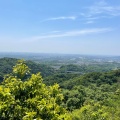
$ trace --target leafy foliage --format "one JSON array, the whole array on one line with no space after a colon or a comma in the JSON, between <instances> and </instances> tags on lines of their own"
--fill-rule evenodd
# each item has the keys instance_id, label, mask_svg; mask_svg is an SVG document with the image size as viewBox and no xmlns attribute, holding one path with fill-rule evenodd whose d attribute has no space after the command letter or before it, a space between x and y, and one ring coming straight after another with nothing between
<instances>
[{"instance_id":1,"label":"leafy foliage","mask_svg":"<svg viewBox=\"0 0 120 120\"><path fill-rule=\"evenodd\" d=\"M26 65L30 68L32 74L33 72L34 74L38 72L41 72L41 75L44 77L48 77L46 76L53 75L55 72L55 70L51 67L47 65L37 63L30 61L26 61ZM4 77L4 75L11 73L12 71L13 66L15 66L16 62L17 64L18 59L12 58L1 58L0 61L0 82L2 82ZM18 72L17 70L16 72Z\"/></svg>"},{"instance_id":2,"label":"leafy foliage","mask_svg":"<svg viewBox=\"0 0 120 120\"><path fill-rule=\"evenodd\" d=\"M73 120L119 120L120 116L120 110L119 112L120 106L120 94L118 95L119 94L115 94L115 95L108 99L107 99L104 101L105 103L91 101L90 103L85 105L79 109L78 110L74 110L71 115L71 116Z\"/></svg>"},{"instance_id":3,"label":"leafy foliage","mask_svg":"<svg viewBox=\"0 0 120 120\"><path fill-rule=\"evenodd\" d=\"M64 120L62 119L69 120L109 120L119 120L120 116L120 69L107 72L95 72L94 70L89 73L85 74L81 74L75 73L78 69L81 70L86 70L82 67L79 69L80 66L72 65L67 65L67 70L70 72L66 72L66 66L62 66L58 72L56 72L50 67L31 62L32 61L27 61L27 65L25 65L25 61L19 60L17 65L13 67L13 72L5 76L3 81L0 86L0 119L3 120L14 120L12 119L19 120L31 120L35 119L42 120ZM30 70L32 68L32 73L34 73L41 70L44 74L44 82L40 73L34 74L30 74ZM88 71L89 71L93 68L91 67ZM46 86L50 84L52 86ZM42 69L42 67L45 68L46 69ZM62 89L61 91L60 86Z\"/></svg>"},{"instance_id":4,"label":"leafy foliage","mask_svg":"<svg viewBox=\"0 0 120 120\"><path fill-rule=\"evenodd\" d=\"M55 120L70 119L68 115L67 116L67 111L63 108L61 104L63 99L63 94L62 96L61 91L58 84L56 84L52 86L47 86L44 84L41 76L40 73L34 74L32 74L28 79L27 77L25 81L21 80L29 73L29 69L24 63L24 61L19 61L16 66L13 67L13 72L5 77L3 82L1 83L0 88L0 119L5 120L14 120L12 119L19 120L37 119L44 120Z\"/></svg>"}]
</instances>

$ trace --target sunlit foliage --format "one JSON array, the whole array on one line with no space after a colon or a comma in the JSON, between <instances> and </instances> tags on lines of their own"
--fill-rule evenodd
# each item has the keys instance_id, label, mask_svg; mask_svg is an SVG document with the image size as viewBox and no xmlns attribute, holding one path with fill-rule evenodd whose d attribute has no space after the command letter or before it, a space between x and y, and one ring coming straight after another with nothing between
<instances>
[{"instance_id":1,"label":"sunlit foliage","mask_svg":"<svg viewBox=\"0 0 120 120\"><path fill-rule=\"evenodd\" d=\"M67 116L67 111L63 108L61 104L63 99L63 94L62 96L61 91L58 84L56 84L52 86L46 86L43 82L43 80L40 74L41 73L33 74L29 77L25 77L29 74L30 69L26 66L23 60L19 61L18 61L17 65L13 67L13 72L10 74L5 76L4 81L1 83L0 88L0 119L3 120L31 120L35 119L40 120L59 120L66 119L64 120L70 119L68 115Z\"/></svg>"}]
</instances>

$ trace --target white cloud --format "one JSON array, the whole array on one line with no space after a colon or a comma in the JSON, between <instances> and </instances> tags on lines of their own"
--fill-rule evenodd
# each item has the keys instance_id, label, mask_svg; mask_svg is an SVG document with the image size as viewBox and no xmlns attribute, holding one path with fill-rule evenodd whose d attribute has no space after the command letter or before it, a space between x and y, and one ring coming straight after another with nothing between
<instances>
[{"instance_id":1,"label":"white cloud","mask_svg":"<svg viewBox=\"0 0 120 120\"><path fill-rule=\"evenodd\" d=\"M97 21L95 20L112 18L115 17L120 16L120 6L115 6L107 4L108 3L103 0L102 0L100 1L99 1L93 4L92 6L86 7L84 8L86 9L84 13L83 12L78 15L82 16L86 24L94 23Z\"/></svg>"},{"instance_id":2,"label":"white cloud","mask_svg":"<svg viewBox=\"0 0 120 120\"><path fill-rule=\"evenodd\" d=\"M88 21L84 24L91 24L95 22L91 20L92 21Z\"/></svg>"},{"instance_id":3,"label":"white cloud","mask_svg":"<svg viewBox=\"0 0 120 120\"><path fill-rule=\"evenodd\" d=\"M77 16L61 16L57 17L53 17L46 19L40 22L50 21L61 20L76 20L77 18Z\"/></svg>"},{"instance_id":4,"label":"white cloud","mask_svg":"<svg viewBox=\"0 0 120 120\"><path fill-rule=\"evenodd\" d=\"M89 16L91 16L103 14L113 16L119 16L120 14L119 15L120 11L120 6L114 6L108 5L105 1L101 1L96 3L92 6L88 7L89 12Z\"/></svg>"},{"instance_id":5,"label":"white cloud","mask_svg":"<svg viewBox=\"0 0 120 120\"><path fill-rule=\"evenodd\" d=\"M57 38L68 37L77 36L91 34L102 33L112 31L112 29L110 28L92 28L94 29L89 29L77 30L64 32L62 33L63 32L57 33L47 34L39 36L37 36L25 39L20 42L24 42L22 41L26 42L30 42L31 41L32 42L45 39L53 38Z\"/></svg>"}]
</instances>

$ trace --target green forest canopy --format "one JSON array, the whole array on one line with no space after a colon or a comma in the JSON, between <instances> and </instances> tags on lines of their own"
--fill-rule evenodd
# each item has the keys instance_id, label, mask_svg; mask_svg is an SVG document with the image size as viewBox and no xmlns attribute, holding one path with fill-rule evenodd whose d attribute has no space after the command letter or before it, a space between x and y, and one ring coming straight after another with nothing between
<instances>
[{"instance_id":1,"label":"green forest canopy","mask_svg":"<svg viewBox=\"0 0 120 120\"><path fill-rule=\"evenodd\" d=\"M84 74L85 75L76 76L69 74L66 77L60 74L52 76L52 75L46 79L46 84L49 78L49 82L53 80L52 85L48 86L44 83L40 73L34 74L30 73L30 69L25 63L24 61L19 61L13 68L11 73L4 76L4 81L0 85L0 116L2 120L10 119L11 120L15 119L20 120L36 119L51 120L61 120L65 119L82 120L112 120L119 120L120 116L120 79L120 70L111 71L109 72L96 72ZM58 84L53 83L60 83L60 87Z\"/></svg>"},{"instance_id":2,"label":"green forest canopy","mask_svg":"<svg viewBox=\"0 0 120 120\"><path fill-rule=\"evenodd\" d=\"M56 84L52 86L47 86L42 82L42 78L40 74L41 73L33 74L28 78L26 80L26 77L29 72L29 68L24 63L24 61L19 61L16 66L13 67L13 72L10 74L5 76L4 81L1 83L0 88L0 119L5 120L30 120L34 119L45 120L56 120L69 119L69 116L65 115L67 114L67 111L61 106L61 102L63 98L63 95L62 95L58 84Z\"/></svg>"}]
</instances>

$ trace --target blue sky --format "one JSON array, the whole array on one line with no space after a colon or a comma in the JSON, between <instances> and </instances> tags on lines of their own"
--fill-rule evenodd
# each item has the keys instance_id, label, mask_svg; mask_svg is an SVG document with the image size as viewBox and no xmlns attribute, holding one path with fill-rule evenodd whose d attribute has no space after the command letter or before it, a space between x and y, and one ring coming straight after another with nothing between
<instances>
[{"instance_id":1,"label":"blue sky","mask_svg":"<svg viewBox=\"0 0 120 120\"><path fill-rule=\"evenodd\" d=\"M116 1L110 0L0 0L0 52L26 52L49 53L60 53L79 54L112 55L120 55L120 0L114 0Z\"/></svg>"}]
</instances>

